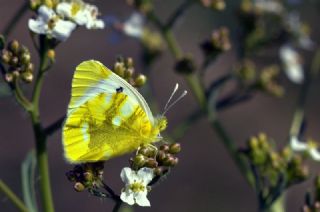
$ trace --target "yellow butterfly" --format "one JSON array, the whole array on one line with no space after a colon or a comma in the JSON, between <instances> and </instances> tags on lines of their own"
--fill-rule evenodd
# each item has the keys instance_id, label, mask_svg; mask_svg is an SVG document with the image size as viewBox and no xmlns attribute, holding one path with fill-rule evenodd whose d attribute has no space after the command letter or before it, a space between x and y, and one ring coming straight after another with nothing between
<instances>
[{"instance_id":1,"label":"yellow butterfly","mask_svg":"<svg viewBox=\"0 0 320 212\"><path fill-rule=\"evenodd\" d=\"M77 66L72 83L72 96L68 108L67 117L63 127L63 142L65 157L70 163L77 163L103 161L135 150L142 144L149 144L161 140L160 132L166 128L167 124L166 118L162 115L158 117L154 117L148 105L143 97L137 90L98 61L90 60L83 62ZM178 86L169 98L168 104ZM172 104L165 108L169 109L177 100Z\"/></svg>"}]
</instances>

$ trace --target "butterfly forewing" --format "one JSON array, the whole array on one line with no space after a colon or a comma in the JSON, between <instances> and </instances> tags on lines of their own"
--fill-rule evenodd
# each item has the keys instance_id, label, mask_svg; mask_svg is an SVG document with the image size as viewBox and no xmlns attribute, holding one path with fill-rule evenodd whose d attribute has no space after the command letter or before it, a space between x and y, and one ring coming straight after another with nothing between
<instances>
[{"instance_id":1,"label":"butterfly forewing","mask_svg":"<svg viewBox=\"0 0 320 212\"><path fill-rule=\"evenodd\" d=\"M127 89L129 85L130 89L134 89L130 84L123 86L123 82L118 80L112 72L96 61L87 61L82 63L77 67L72 84L72 97L69 104L67 118L63 130L63 140L66 159L74 163L99 161L108 159L135 150L141 143L149 143L155 140L155 136L152 132L153 124L144 108L140 102L146 102L141 97L136 95Z\"/></svg>"}]
</instances>

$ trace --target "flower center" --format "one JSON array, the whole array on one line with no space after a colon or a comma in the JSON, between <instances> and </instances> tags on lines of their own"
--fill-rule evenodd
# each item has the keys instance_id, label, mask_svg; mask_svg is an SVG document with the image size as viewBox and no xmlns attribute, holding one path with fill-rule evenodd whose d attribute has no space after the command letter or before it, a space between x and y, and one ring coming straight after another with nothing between
<instances>
[{"instance_id":1,"label":"flower center","mask_svg":"<svg viewBox=\"0 0 320 212\"><path fill-rule=\"evenodd\" d=\"M71 16L75 16L80 10L81 9L81 5L78 3L72 3L71 12Z\"/></svg>"},{"instance_id":2,"label":"flower center","mask_svg":"<svg viewBox=\"0 0 320 212\"><path fill-rule=\"evenodd\" d=\"M48 23L48 28L51 30L55 27L56 23L59 19L60 18L56 16L52 18L48 21L47 25Z\"/></svg>"},{"instance_id":3,"label":"flower center","mask_svg":"<svg viewBox=\"0 0 320 212\"><path fill-rule=\"evenodd\" d=\"M131 184L129 188L134 192L136 193L137 192L143 192L145 190L145 186L141 183L139 182L135 182Z\"/></svg>"}]
</instances>

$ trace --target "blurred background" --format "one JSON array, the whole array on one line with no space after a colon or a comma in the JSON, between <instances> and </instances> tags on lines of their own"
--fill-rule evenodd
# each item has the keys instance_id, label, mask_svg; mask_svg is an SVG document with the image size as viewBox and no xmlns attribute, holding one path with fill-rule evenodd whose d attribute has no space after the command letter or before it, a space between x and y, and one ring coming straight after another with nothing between
<instances>
[{"instance_id":1,"label":"blurred background","mask_svg":"<svg viewBox=\"0 0 320 212\"><path fill-rule=\"evenodd\" d=\"M149 196L152 208L135 207L135 211L191 211L239 211L248 212L257 210L257 201L254 193L239 172L218 138L208 124L207 119L203 118L195 123L180 141L182 145L182 151L179 156L179 164L161 184L153 189ZM135 62L135 68L139 72L149 71L154 97L161 108L164 106L176 82L180 83L182 88L189 90L183 79L173 71L174 61L170 53L166 50L147 71L141 60L141 46L137 39L121 35L115 43L114 31L107 27L103 30L88 31L83 28L76 29L68 40L56 48L56 62L53 67L47 74L41 96L41 119L46 127L65 114L70 96L71 81L75 67L83 60L94 59L99 60L107 66L112 67L117 56L132 57ZM220 112L219 117L227 131L241 148L248 138L260 132L264 132L274 139L280 147L286 145L293 113L300 86L292 83L281 73L281 84L285 87L286 93L282 99L259 93L251 100ZM0 98L0 177L21 197L20 166L34 142L31 124L29 118L11 96L5 96ZM201 61L202 55L199 45L212 31L220 26L227 26L231 31L232 46L239 45L237 35L238 17L236 13L240 1L226 1L227 7L223 12L214 12L199 5L193 6L177 23L174 30L183 51L192 53L196 61ZM48 143L51 180L56 211L111 211L114 203L110 200L91 196L86 192L76 193L73 188L73 184L66 179L65 172L73 167L64 160L61 142L61 129L48 139ZM318 77L312 82L306 106L307 124L306 136L320 141L319 107L320 103L319 95L320 85ZM231 70L237 61L237 51L233 48L220 56L209 68L204 77L207 84ZM88 1L97 5L103 16L113 16L120 20L125 20L133 13L133 9L126 4L125 0L117 0L99 1ZM169 124L168 133L198 107L193 95L188 95L167 114ZM302 0L295 6L304 21L310 24L312 30L311 37L315 43L319 43L320 28L318 26L320 8ZM129 155L105 162L105 180L118 193L123 185L119 176L121 169L128 164ZM8 39L17 39L31 50L32 59L37 65L37 59L27 27L28 19L35 14L28 10ZM287 193L287 200L288 211L298 211L303 204L305 192L311 187L310 181L293 187ZM0 0L0 12L1 16L0 33L23 2L19 0ZM182 1L162 1L156 1L156 12L163 21ZM279 62L277 50L272 47L264 50L268 56L267 60L258 60L258 63L270 64ZM17 211L4 195L0 194L0 211ZM315 162L311 164L312 175L319 172L319 164ZM306 65L310 60L311 54L305 51L303 55ZM26 93L31 93L30 86L25 86Z\"/></svg>"}]
</instances>

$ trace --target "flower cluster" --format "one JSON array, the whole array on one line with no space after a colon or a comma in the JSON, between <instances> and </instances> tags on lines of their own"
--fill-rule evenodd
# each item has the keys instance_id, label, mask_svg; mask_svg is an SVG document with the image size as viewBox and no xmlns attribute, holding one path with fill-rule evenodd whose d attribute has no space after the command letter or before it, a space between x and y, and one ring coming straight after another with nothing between
<instances>
[{"instance_id":1,"label":"flower cluster","mask_svg":"<svg viewBox=\"0 0 320 212\"><path fill-rule=\"evenodd\" d=\"M203 51L206 56L210 56L215 55L220 53L231 49L231 43L229 37L229 32L228 28L224 27L220 27L222 28L217 29L212 32L211 37L207 40L204 41L201 45Z\"/></svg>"},{"instance_id":2,"label":"flower cluster","mask_svg":"<svg viewBox=\"0 0 320 212\"><path fill-rule=\"evenodd\" d=\"M133 61L132 57L131 59L130 57L125 59L121 57L119 57L114 65L113 71L119 76L124 79L133 86L138 88L139 87L143 86L146 83L147 79L145 75L141 74L135 75L135 71Z\"/></svg>"},{"instance_id":3,"label":"flower cluster","mask_svg":"<svg viewBox=\"0 0 320 212\"><path fill-rule=\"evenodd\" d=\"M78 165L77 165L71 170L66 173L68 180L74 183L74 189L79 192L83 191L86 189L90 190L88 191L92 191L97 188L101 187L103 178L103 170L104 166L103 162L99 162L97 163L89 163Z\"/></svg>"},{"instance_id":4,"label":"flower cluster","mask_svg":"<svg viewBox=\"0 0 320 212\"><path fill-rule=\"evenodd\" d=\"M242 151L247 159L252 171L254 174L257 187L256 189L259 194L264 200L264 202L268 204L272 204L272 200L274 201L282 191L292 185L300 182L305 180L309 176L309 172L306 166L303 165L303 160L299 155L294 155L290 148L285 148L280 151L276 150L273 140L267 137L265 134L262 133L257 136L250 138L246 149Z\"/></svg>"},{"instance_id":5,"label":"flower cluster","mask_svg":"<svg viewBox=\"0 0 320 212\"><path fill-rule=\"evenodd\" d=\"M253 89L261 91L276 97L282 97L284 94L284 89L277 81L278 76L279 78L280 71L279 67L276 65L272 65L262 68L262 69L258 74L257 68L255 64L252 60L246 59L235 69L235 74L238 78L243 86Z\"/></svg>"},{"instance_id":6,"label":"flower cluster","mask_svg":"<svg viewBox=\"0 0 320 212\"><path fill-rule=\"evenodd\" d=\"M33 32L39 34L45 34L50 38L54 38L60 41L65 41L71 34L75 29L77 25L84 26L88 29L100 29L104 28L104 22L100 19L98 19L99 12L97 7L93 5L85 3L82 1L74 0L70 2L62 2L52 5L51 7L45 4L39 6L37 10L37 19L30 19L28 23L29 29Z\"/></svg>"},{"instance_id":7,"label":"flower cluster","mask_svg":"<svg viewBox=\"0 0 320 212\"><path fill-rule=\"evenodd\" d=\"M17 40L14 40L10 42L9 43L5 49L3 44L1 48L0 47L1 52L0 54L2 63L6 65L7 65L7 67L5 75L5 80L9 83L13 82L14 80L21 79L25 82L27 83L31 83L33 79L33 74L34 66L32 62L31 64L31 56L29 51L28 48L20 44Z\"/></svg>"}]
</instances>

